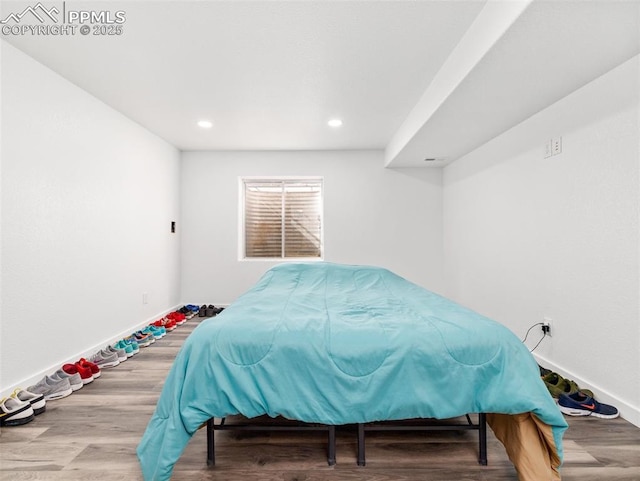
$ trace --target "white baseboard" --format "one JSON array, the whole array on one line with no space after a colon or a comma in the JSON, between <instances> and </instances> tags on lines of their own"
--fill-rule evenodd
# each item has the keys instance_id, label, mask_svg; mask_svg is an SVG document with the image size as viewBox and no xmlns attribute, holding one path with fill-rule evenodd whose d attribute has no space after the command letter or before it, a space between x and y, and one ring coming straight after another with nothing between
<instances>
[{"instance_id":1,"label":"white baseboard","mask_svg":"<svg viewBox=\"0 0 640 481\"><path fill-rule=\"evenodd\" d=\"M106 339L82 351L77 353L69 358L55 363L29 377L25 378L17 384L12 386L3 388L0 392L0 398L8 397L17 387L26 388L35 384L46 375L49 375L60 369L63 364L68 363L74 363L81 358L88 358L99 350L104 348L109 345L113 344L121 339L130 335L169 313L181 308L184 304L178 304L177 306L161 312L147 319L143 322L138 323L112 337Z\"/></svg>"},{"instance_id":2,"label":"white baseboard","mask_svg":"<svg viewBox=\"0 0 640 481\"><path fill-rule=\"evenodd\" d=\"M615 406L619 411L621 417L640 428L640 406L635 406L592 383L586 381L576 374L566 370L541 356L535 353L532 353L541 366L556 372L562 376L575 381L578 385L594 392L594 395L597 400L603 403Z\"/></svg>"}]
</instances>

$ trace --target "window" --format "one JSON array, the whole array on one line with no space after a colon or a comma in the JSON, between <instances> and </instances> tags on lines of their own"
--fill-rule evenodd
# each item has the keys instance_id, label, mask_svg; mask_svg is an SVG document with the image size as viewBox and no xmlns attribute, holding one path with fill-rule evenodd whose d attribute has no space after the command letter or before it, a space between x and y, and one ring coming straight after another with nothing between
<instances>
[{"instance_id":1,"label":"window","mask_svg":"<svg viewBox=\"0 0 640 481\"><path fill-rule=\"evenodd\" d=\"M241 183L243 191L243 220L244 258L322 258L322 179L263 179L257 180L244 178Z\"/></svg>"}]
</instances>

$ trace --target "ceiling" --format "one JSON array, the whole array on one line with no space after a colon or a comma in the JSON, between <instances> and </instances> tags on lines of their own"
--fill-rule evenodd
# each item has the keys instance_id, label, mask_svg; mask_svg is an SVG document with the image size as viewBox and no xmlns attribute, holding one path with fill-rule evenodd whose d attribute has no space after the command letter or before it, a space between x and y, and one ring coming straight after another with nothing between
<instances>
[{"instance_id":1,"label":"ceiling","mask_svg":"<svg viewBox=\"0 0 640 481\"><path fill-rule=\"evenodd\" d=\"M41 2L47 9L124 12L122 35L2 35L3 39L182 150L305 150L384 149L388 167L446 165L640 52L640 0L556 1L415 0L365 1L139 1ZM0 18L9 24L28 23L28 17L6 20L38 2L2 1ZM195 123L203 118L213 121L212 129L200 129ZM340 117L344 124L338 128L328 127L327 120ZM445 160L424 163L426 157Z\"/></svg>"}]
</instances>

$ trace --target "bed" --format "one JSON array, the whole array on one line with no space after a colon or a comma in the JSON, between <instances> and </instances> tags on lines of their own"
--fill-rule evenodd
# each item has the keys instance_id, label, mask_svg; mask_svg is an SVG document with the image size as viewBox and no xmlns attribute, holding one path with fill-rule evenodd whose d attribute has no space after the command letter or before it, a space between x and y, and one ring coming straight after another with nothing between
<instances>
[{"instance_id":1,"label":"bed","mask_svg":"<svg viewBox=\"0 0 640 481\"><path fill-rule=\"evenodd\" d=\"M562 436L567 424L539 376L538 365L522 342L504 326L412 283L384 268L316 262L279 265L267 271L260 280L220 315L203 321L186 340L168 375L155 411L136 450L145 480L169 480L174 465L194 433L209 420L239 414L251 419L265 415L325 426L368 425L375 422L414 419L449 419L473 413L486 413L486 421L503 444L522 481L558 480L562 456Z\"/></svg>"}]
</instances>

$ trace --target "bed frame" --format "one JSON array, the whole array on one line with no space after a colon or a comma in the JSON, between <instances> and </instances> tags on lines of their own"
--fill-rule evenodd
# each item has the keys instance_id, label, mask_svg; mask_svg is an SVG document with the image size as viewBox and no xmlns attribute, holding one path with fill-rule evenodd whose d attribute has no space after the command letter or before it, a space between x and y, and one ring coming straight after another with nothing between
<instances>
[{"instance_id":1,"label":"bed frame","mask_svg":"<svg viewBox=\"0 0 640 481\"><path fill-rule=\"evenodd\" d=\"M365 454L365 433L368 431L455 431L478 430L479 443L478 456L478 463L486 467L487 463L486 414L480 413L478 416L478 422L474 424L469 415L465 415L467 424L443 423L439 423L435 424L429 420L417 419L404 422L381 422L362 424L357 424L357 464L364 467L366 463Z\"/></svg>"},{"instance_id":2,"label":"bed frame","mask_svg":"<svg viewBox=\"0 0 640 481\"><path fill-rule=\"evenodd\" d=\"M208 466L215 466L215 431L226 430L257 431L323 431L327 432L328 441L327 454L327 461L328 465L332 466L336 464L336 445L335 426L331 425L327 425L295 422L286 424L270 423L242 423L226 424L223 417L217 425L214 420L216 419L212 418L207 421L207 462Z\"/></svg>"},{"instance_id":3,"label":"bed frame","mask_svg":"<svg viewBox=\"0 0 640 481\"><path fill-rule=\"evenodd\" d=\"M429 423L424 420L410 420L406 422L381 422L361 424L356 424L357 436L357 464L364 467L366 463L365 454L365 432L370 431L455 431L478 430L479 441L478 462L482 465L487 465L486 415L481 412L478 416L478 422L474 424L469 415L465 415L467 424L444 423L440 424ZM286 424L270 423L242 423L226 424L223 417L217 425L212 417L207 422L207 466L215 466L215 431L226 430L259 431L318 431L327 433L327 462L330 467L336 464L336 426L331 425L315 424L298 422Z\"/></svg>"}]
</instances>

